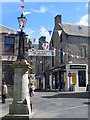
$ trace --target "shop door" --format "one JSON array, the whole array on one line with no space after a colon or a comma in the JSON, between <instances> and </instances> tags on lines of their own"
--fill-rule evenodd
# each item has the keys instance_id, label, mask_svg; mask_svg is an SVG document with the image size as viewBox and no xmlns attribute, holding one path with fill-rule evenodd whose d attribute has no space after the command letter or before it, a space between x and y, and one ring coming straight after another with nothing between
<instances>
[{"instance_id":1,"label":"shop door","mask_svg":"<svg viewBox=\"0 0 90 120\"><path fill-rule=\"evenodd\" d=\"M84 71L78 71L78 79L79 87L86 87L86 71L82 70Z\"/></svg>"}]
</instances>

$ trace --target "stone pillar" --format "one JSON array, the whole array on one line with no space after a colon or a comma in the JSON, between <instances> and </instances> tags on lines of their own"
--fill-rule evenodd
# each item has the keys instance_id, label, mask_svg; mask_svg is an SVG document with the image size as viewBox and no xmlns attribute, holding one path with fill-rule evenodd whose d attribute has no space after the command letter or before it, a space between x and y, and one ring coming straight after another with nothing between
<instances>
[{"instance_id":1,"label":"stone pillar","mask_svg":"<svg viewBox=\"0 0 90 120\"><path fill-rule=\"evenodd\" d=\"M31 67L29 63L28 64L26 60L20 60L22 61L17 60L17 61L13 63L14 73L14 96L12 104L9 106L9 114L5 116L7 117L4 118L4 120L9 120L13 119L12 120L16 118L17 119L18 119L22 120L24 116L25 119L26 118L25 120L29 119L31 115L30 100L29 90L28 85L29 81L28 76L28 69L31 69Z\"/></svg>"}]
</instances>

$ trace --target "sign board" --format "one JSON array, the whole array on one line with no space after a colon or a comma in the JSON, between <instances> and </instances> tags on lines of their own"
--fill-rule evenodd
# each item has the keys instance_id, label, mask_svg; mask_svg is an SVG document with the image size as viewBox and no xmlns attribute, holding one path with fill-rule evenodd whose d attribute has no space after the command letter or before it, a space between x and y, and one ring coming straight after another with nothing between
<instances>
[{"instance_id":1,"label":"sign board","mask_svg":"<svg viewBox=\"0 0 90 120\"><path fill-rule=\"evenodd\" d=\"M4 55L0 56L0 61L16 61L17 60L17 56L2 56Z\"/></svg>"},{"instance_id":2,"label":"sign board","mask_svg":"<svg viewBox=\"0 0 90 120\"><path fill-rule=\"evenodd\" d=\"M55 51L53 50L34 50L34 51L30 49L28 49L28 56L55 56Z\"/></svg>"},{"instance_id":3,"label":"sign board","mask_svg":"<svg viewBox=\"0 0 90 120\"><path fill-rule=\"evenodd\" d=\"M72 76L72 83L75 84L76 84L76 73L73 73Z\"/></svg>"},{"instance_id":4,"label":"sign board","mask_svg":"<svg viewBox=\"0 0 90 120\"><path fill-rule=\"evenodd\" d=\"M66 72L64 73L65 85L67 84L67 73Z\"/></svg>"},{"instance_id":5,"label":"sign board","mask_svg":"<svg viewBox=\"0 0 90 120\"><path fill-rule=\"evenodd\" d=\"M86 69L86 65L70 65L70 69Z\"/></svg>"}]
</instances>

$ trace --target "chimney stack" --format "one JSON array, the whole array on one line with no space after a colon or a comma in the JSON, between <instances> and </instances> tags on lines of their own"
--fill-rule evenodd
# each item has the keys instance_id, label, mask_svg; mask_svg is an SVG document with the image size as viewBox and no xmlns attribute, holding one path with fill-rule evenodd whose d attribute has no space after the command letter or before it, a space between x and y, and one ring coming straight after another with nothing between
<instances>
[{"instance_id":1,"label":"chimney stack","mask_svg":"<svg viewBox=\"0 0 90 120\"><path fill-rule=\"evenodd\" d=\"M61 15L57 15L54 19L55 19L55 27L59 22L61 25L62 20L61 22Z\"/></svg>"}]
</instances>

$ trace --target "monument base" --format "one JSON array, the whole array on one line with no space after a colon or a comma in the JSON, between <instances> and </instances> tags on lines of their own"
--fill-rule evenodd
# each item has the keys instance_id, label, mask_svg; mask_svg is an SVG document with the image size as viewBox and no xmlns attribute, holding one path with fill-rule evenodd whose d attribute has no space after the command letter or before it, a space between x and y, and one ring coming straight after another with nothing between
<instances>
[{"instance_id":1,"label":"monument base","mask_svg":"<svg viewBox=\"0 0 90 120\"><path fill-rule=\"evenodd\" d=\"M34 112L32 112L31 115L25 115L27 114L23 115L21 114L20 116L20 114L18 115L16 114L17 115L13 114L15 115L9 114L5 115L1 120L30 120L30 117L31 119L34 115Z\"/></svg>"}]
</instances>

